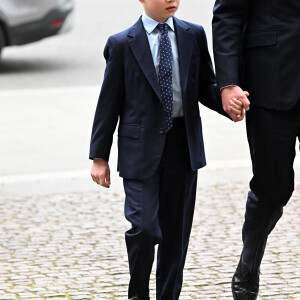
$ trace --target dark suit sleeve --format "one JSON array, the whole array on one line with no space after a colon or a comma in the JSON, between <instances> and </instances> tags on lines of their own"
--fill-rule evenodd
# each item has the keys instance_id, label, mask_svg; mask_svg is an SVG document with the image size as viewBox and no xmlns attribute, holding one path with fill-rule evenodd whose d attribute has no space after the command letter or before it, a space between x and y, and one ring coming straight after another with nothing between
<instances>
[{"instance_id":1,"label":"dark suit sleeve","mask_svg":"<svg viewBox=\"0 0 300 300\"><path fill-rule=\"evenodd\" d=\"M104 78L101 89L95 114L90 145L90 152L89 159L100 158L107 160L108 162L114 133L118 121L124 97L125 91L124 85L122 53L121 53L120 48L113 37L110 37L107 42L104 51L104 56L106 60L106 66L104 76Z\"/></svg>"},{"instance_id":2,"label":"dark suit sleeve","mask_svg":"<svg viewBox=\"0 0 300 300\"><path fill-rule=\"evenodd\" d=\"M201 26L200 33L200 38L199 42L200 48L200 55L201 59L200 68L199 93L200 97L199 101L204 105L209 108L227 117L229 116L224 112L222 105L221 95L216 83L216 79L208 48L207 43L206 35L204 30Z\"/></svg>"},{"instance_id":3,"label":"dark suit sleeve","mask_svg":"<svg viewBox=\"0 0 300 300\"><path fill-rule=\"evenodd\" d=\"M239 62L242 39L241 38L247 18L250 0L216 0L213 11L214 15L212 22L213 36L214 54L218 86L223 87L229 85L239 85Z\"/></svg>"}]
</instances>

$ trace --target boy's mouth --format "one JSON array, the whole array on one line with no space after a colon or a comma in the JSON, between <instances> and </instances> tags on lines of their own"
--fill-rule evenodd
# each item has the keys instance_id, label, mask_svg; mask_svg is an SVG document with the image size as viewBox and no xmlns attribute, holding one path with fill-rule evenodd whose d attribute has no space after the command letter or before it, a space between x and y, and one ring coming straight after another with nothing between
<instances>
[{"instance_id":1,"label":"boy's mouth","mask_svg":"<svg viewBox=\"0 0 300 300\"><path fill-rule=\"evenodd\" d=\"M169 10L167 11L172 12L176 10L176 7L174 6L169 6L171 7L167 7L166 10Z\"/></svg>"}]
</instances>

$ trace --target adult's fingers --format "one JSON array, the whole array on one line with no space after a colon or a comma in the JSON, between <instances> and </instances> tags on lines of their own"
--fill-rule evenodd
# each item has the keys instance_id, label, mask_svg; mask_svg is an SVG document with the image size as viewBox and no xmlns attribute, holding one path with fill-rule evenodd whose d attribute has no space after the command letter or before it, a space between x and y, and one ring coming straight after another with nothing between
<instances>
[{"instance_id":1,"label":"adult's fingers","mask_svg":"<svg viewBox=\"0 0 300 300\"><path fill-rule=\"evenodd\" d=\"M246 96L245 94L244 96L239 98L239 99L242 103L243 106L246 111L248 111L250 107L250 102Z\"/></svg>"}]
</instances>

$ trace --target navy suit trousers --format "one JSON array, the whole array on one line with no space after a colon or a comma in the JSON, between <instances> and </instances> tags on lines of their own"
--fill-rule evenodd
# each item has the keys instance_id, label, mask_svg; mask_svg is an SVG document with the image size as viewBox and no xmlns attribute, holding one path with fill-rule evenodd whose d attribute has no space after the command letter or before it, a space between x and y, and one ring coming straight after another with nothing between
<instances>
[{"instance_id":1,"label":"navy suit trousers","mask_svg":"<svg viewBox=\"0 0 300 300\"><path fill-rule=\"evenodd\" d=\"M159 167L153 176L143 180L128 179L124 178L124 187L126 196L125 203L125 216L133 227L125 233L130 272L129 297L137 296L143 299L149 299L149 280L155 253L155 245L158 244L156 282L156 292L158 300L173 300L178 299L181 290L183 271L192 223L195 201L197 177L197 171L191 171L184 118L174 118L172 129L167 133L165 144Z\"/></svg>"},{"instance_id":2,"label":"navy suit trousers","mask_svg":"<svg viewBox=\"0 0 300 300\"><path fill-rule=\"evenodd\" d=\"M253 168L253 177L250 183L250 190L246 206L245 222L243 228L243 241L244 245L243 254L243 259L250 270L257 270L260 266L263 256L268 236L275 226L282 214L283 208L288 202L294 190L294 174L293 165L295 157L295 147L297 138L300 139L300 101L294 108L285 111L271 110L253 106L247 113L247 132Z\"/></svg>"}]
</instances>

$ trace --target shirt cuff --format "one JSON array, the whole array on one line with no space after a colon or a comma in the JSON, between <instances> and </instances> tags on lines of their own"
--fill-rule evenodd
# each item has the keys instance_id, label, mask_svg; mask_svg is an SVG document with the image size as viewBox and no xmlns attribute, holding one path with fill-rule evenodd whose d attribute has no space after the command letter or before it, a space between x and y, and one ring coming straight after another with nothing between
<instances>
[{"instance_id":1,"label":"shirt cuff","mask_svg":"<svg viewBox=\"0 0 300 300\"><path fill-rule=\"evenodd\" d=\"M220 90L221 92L224 88L238 86L236 85L228 85L221 87Z\"/></svg>"}]
</instances>

